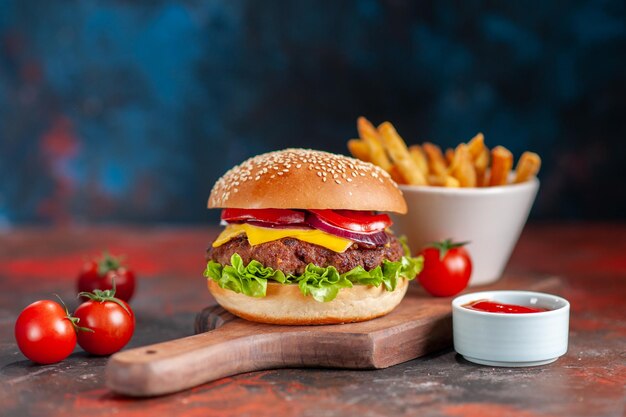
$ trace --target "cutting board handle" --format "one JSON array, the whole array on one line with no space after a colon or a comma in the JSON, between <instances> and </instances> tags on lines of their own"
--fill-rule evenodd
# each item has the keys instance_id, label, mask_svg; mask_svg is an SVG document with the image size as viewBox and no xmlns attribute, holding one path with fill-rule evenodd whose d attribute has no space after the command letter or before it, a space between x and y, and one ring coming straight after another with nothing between
<instances>
[{"instance_id":1,"label":"cutting board handle","mask_svg":"<svg viewBox=\"0 0 626 417\"><path fill-rule=\"evenodd\" d=\"M276 344L277 333L250 333L250 329L241 328L234 323L217 328L209 332L117 353L110 358L106 368L106 383L109 388L118 393L133 396L153 396L175 392L228 376L257 370L273 368L282 365L280 353L267 348Z\"/></svg>"}]
</instances>

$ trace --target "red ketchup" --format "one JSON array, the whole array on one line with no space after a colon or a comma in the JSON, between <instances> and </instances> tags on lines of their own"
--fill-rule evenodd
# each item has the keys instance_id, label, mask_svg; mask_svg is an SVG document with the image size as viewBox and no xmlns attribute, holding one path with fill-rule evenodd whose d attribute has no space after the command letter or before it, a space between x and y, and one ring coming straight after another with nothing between
<instances>
[{"instance_id":1,"label":"red ketchup","mask_svg":"<svg viewBox=\"0 0 626 417\"><path fill-rule=\"evenodd\" d=\"M487 300L478 300L464 305L463 307L470 309L479 311L496 313L515 314L538 313L548 311L547 309L530 307L510 304L506 304Z\"/></svg>"}]
</instances>

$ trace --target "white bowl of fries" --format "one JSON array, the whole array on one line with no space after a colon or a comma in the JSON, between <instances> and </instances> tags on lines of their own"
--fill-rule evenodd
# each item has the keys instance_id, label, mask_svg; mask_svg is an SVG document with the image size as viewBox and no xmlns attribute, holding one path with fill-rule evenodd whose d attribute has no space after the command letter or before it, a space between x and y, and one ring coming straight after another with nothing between
<instances>
[{"instance_id":1,"label":"white bowl of fries","mask_svg":"<svg viewBox=\"0 0 626 417\"><path fill-rule=\"evenodd\" d=\"M472 258L473 268L469 286L492 283L500 278L527 219L539 187L539 182L536 176L542 162L536 153L524 152L513 171L513 155L505 147L497 146L490 150L485 146L483 134L478 134L467 143L461 143L454 149L447 149L444 154L438 146L431 143L407 146L390 122L386 122L376 128L364 118L359 118L357 126L360 138L348 141L348 148L355 157L372 162L387 170L400 185L408 205L408 215L394 217L394 229L398 235L406 234L410 247L417 251L429 243L447 239L470 242L466 247Z\"/></svg>"},{"instance_id":2,"label":"white bowl of fries","mask_svg":"<svg viewBox=\"0 0 626 417\"><path fill-rule=\"evenodd\" d=\"M459 242L468 241L466 248L469 252L472 260L472 273L469 286L492 283L500 278L526 221L539 187L539 180L533 179L519 184L480 188L459 188L401 185L409 210L406 216L394 216L394 228L398 234L405 234L411 247L418 249L430 243L450 238Z\"/></svg>"}]
</instances>

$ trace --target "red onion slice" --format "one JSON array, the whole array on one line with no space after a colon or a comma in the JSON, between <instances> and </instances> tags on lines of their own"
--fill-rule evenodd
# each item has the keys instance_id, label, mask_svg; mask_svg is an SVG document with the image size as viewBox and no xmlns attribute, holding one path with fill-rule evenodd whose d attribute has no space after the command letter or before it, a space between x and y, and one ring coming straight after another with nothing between
<instances>
[{"instance_id":1,"label":"red onion slice","mask_svg":"<svg viewBox=\"0 0 626 417\"><path fill-rule=\"evenodd\" d=\"M306 215L304 211L300 210L282 209L249 209L227 208L222 210L221 219L230 222L238 222L259 221L264 223L283 224L289 224L304 223Z\"/></svg>"},{"instance_id":2,"label":"red onion slice","mask_svg":"<svg viewBox=\"0 0 626 417\"><path fill-rule=\"evenodd\" d=\"M272 229L293 229L306 230L310 230L313 228L306 224L299 223L297 224L280 224L272 223L257 221L241 221L237 222L227 222L227 224L249 224L258 227Z\"/></svg>"},{"instance_id":3,"label":"red onion slice","mask_svg":"<svg viewBox=\"0 0 626 417\"><path fill-rule=\"evenodd\" d=\"M368 248L372 248L383 245L389 242L389 236L385 231L369 232L355 232L341 228L326 222L313 214L309 214L306 219L306 224L277 224L257 221L223 222L227 224L248 224L259 227L270 229L289 229L308 230L317 229L333 235L351 240Z\"/></svg>"},{"instance_id":4,"label":"red onion slice","mask_svg":"<svg viewBox=\"0 0 626 417\"><path fill-rule=\"evenodd\" d=\"M352 240L367 247L374 247L383 245L389 242L389 237L385 231L381 231L369 233L359 233L340 228L328 223L313 214L306 217L306 221L310 226L333 235Z\"/></svg>"}]
</instances>

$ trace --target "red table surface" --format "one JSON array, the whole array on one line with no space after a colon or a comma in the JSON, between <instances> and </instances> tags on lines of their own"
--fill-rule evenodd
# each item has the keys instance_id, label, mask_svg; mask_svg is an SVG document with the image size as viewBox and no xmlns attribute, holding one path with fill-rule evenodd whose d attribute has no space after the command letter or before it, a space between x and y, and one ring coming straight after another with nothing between
<instances>
[{"instance_id":1,"label":"red table surface","mask_svg":"<svg viewBox=\"0 0 626 417\"><path fill-rule=\"evenodd\" d=\"M13 325L20 310L30 303L57 293L72 307L77 306L74 284L81 262L103 249L126 254L129 263L140 277L138 292L132 302L137 318L137 328L129 348L193 334L194 315L211 302L202 276L204 251L219 229L210 226L141 228L119 226L88 228L19 228L0 231L0 415L93 416L117 415L134 416L361 416L507 416L623 416L625 411L626 353L626 224L533 224L526 228L507 268L507 274L532 275L539 279L558 274L565 284L558 293L572 302L569 352L552 365L519 369L483 367L465 361L451 349L380 371L355 371L319 369L296 369L264 371L227 378L176 394L152 399L134 400L116 396L103 387L105 358L91 357L78 349L62 363L37 367L20 355L13 338Z\"/></svg>"}]
</instances>

